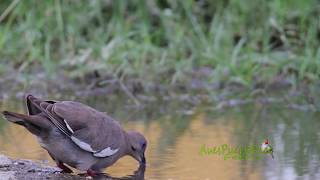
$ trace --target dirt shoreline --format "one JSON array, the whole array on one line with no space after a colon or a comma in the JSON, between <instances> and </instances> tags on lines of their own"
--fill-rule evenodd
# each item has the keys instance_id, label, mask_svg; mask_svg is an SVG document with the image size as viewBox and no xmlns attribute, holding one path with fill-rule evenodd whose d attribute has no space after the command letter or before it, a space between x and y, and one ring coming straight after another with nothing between
<instances>
[{"instance_id":1,"label":"dirt shoreline","mask_svg":"<svg viewBox=\"0 0 320 180\"><path fill-rule=\"evenodd\" d=\"M144 179L145 166L139 167L137 171L135 171L133 175L129 175L122 178L118 178L112 177L107 174L101 174L94 178L90 177L86 177L83 175L74 173L72 174L66 174L60 173L61 169L54 167L49 166L43 163L30 160L22 159L13 159L5 155L0 154L0 179L3 180L46 180L51 179L56 180L60 179L69 180L93 179L104 180L119 180L140 179Z\"/></svg>"},{"instance_id":2,"label":"dirt shoreline","mask_svg":"<svg viewBox=\"0 0 320 180\"><path fill-rule=\"evenodd\" d=\"M69 180L78 179L86 179L86 177L82 177L77 175L69 174L63 174L59 172L61 171L59 168L51 167L42 163L29 160L19 159L12 159L4 155L0 155L0 179L3 180L33 180L54 179L65 179Z\"/></svg>"}]
</instances>

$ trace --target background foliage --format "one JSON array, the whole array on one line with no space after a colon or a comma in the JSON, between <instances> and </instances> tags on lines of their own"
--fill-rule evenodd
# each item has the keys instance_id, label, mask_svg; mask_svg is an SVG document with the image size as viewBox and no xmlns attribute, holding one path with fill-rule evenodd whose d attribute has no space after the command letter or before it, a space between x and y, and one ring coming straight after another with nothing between
<instances>
[{"instance_id":1,"label":"background foliage","mask_svg":"<svg viewBox=\"0 0 320 180\"><path fill-rule=\"evenodd\" d=\"M103 74L122 74L135 77L146 82L158 80L164 83L172 83L183 82L189 77L191 72L202 67L210 68L209 78L210 82L236 82L246 86L259 82L268 82L278 77L284 77L292 83L302 80L314 81L319 79L320 61L320 26L319 22L320 12L320 7L317 0L267 0L244 0L240 1L234 0L135 0L127 1L95 0L87 1L71 0L39 1L35 0L23 1L2 0L0 4L0 10L2 14L0 20L0 72L5 73L9 67L30 75L32 67L42 67L49 76L61 70L69 77L82 77L87 73L98 71Z\"/></svg>"}]
</instances>

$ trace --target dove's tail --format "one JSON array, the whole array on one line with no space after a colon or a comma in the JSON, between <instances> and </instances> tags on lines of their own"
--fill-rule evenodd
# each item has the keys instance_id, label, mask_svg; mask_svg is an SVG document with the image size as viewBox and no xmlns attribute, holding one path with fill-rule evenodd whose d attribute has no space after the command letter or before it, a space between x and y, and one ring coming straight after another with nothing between
<instances>
[{"instance_id":1,"label":"dove's tail","mask_svg":"<svg viewBox=\"0 0 320 180\"><path fill-rule=\"evenodd\" d=\"M23 126L27 129L32 133L36 135L39 134L42 129L49 129L50 127L50 123L45 122L48 120L44 119L44 120L36 116L32 116L16 113L15 112L3 111L2 114L4 115L5 119L16 124Z\"/></svg>"},{"instance_id":2,"label":"dove's tail","mask_svg":"<svg viewBox=\"0 0 320 180\"><path fill-rule=\"evenodd\" d=\"M2 113L6 119L7 120L14 123L19 125L24 126L26 125L26 121L31 120L31 117L27 115L11 112L7 111L3 111Z\"/></svg>"}]
</instances>

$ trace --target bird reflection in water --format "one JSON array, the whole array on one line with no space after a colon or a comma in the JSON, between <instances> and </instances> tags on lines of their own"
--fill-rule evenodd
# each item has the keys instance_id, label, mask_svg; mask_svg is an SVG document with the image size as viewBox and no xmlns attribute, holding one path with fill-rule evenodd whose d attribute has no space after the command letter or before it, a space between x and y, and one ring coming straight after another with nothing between
<instances>
[{"instance_id":1,"label":"bird reflection in water","mask_svg":"<svg viewBox=\"0 0 320 180\"><path fill-rule=\"evenodd\" d=\"M146 165L142 164L138 166L140 167L135 171L134 172L132 175L128 175L120 178L116 177L113 177L106 173L102 173L97 175L97 176L94 177L94 179L101 180L105 179L112 180L143 180L144 178L145 173ZM82 174L80 175L84 175L86 174Z\"/></svg>"}]
</instances>

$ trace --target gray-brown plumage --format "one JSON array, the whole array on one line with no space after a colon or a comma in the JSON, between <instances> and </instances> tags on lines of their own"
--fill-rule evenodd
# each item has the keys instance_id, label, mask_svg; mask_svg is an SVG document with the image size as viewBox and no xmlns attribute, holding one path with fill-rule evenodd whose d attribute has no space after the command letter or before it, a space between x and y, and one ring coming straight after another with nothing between
<instances>
[{"instance_id":1,"label":"gray-brown plumage","mask_svg":"<svg viewBox=\"0 0 320 180\"><path fill-rule=\"evenodd\" d=\"M121 127L119 123L107 115L79 102L67 101L43 101L31 95L27 95L26 100L28 115L5 111L3 113L7 120L23 126L33 134L37 136L39 142L42 147L47 150L50 155L56 162L58 166L65 172L73 172L63 163L80 170L86 170L88 175L94 176L96 172L100 172L104 168L110 166L123 156L130 155L142 164L146 164L144 154L146 147L146 140L143 135L137 132L125 132Z\"/></svg>"}]
</instances>

